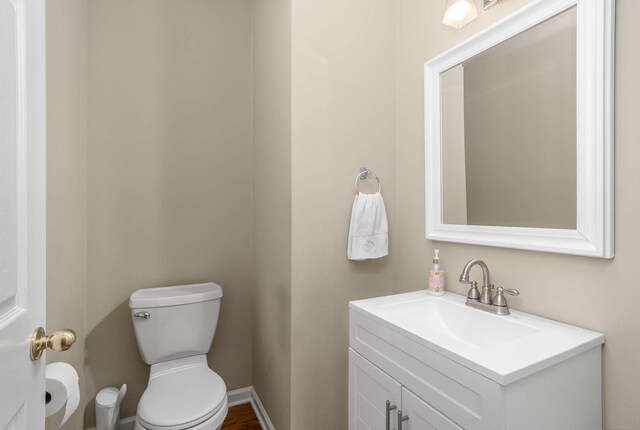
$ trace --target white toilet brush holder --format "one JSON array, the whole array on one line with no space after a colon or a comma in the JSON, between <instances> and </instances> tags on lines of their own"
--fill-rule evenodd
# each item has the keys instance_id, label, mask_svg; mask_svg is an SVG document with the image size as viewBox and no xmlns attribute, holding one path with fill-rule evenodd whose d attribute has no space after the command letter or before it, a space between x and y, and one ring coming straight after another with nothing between
<instances>
[{"instance_id":1,"label":"white toilet brush holder","mask_svg":"<svg viewBox=\"0 0 640 430\"><path fill-rule=\"evenodd\" d=\"M119 390L116 388L110 387L102 389L97 395L95 403L96 411L96 430L119 430L119 424L120 406L127 390L127 385L123 384Z\"/></svg>"}]
</instances>

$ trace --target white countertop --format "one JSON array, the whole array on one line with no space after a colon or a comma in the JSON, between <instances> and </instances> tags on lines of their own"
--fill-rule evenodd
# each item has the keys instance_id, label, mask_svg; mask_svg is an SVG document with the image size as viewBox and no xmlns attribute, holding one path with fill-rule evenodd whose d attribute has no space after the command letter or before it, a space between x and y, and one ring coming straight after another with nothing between
<instances>
[{"instance_id":1,"label":"white countertop","mask_svg":"<svg viewBox=\"0 0 640 430\"><path fill-rule=\"evenodd\" d=\"M431 296L425 290L409 293L380 297L350 302L350 309L372 318L390 328L399 332L429 348L502 385L506 385L604 343L604 335L599 333L514 310L506 317L465 306L466 297L448 292L439 297Z\"/></svg>"}]
</instances>

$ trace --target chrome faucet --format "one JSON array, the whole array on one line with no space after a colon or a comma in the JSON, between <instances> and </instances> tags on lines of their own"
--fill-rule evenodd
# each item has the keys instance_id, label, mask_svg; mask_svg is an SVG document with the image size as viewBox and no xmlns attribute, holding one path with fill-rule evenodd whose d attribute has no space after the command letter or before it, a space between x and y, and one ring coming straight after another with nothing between
<instances>
[{"instance_id":1,"label":"chrome faucet","mask_svg":"<svg viewBox=\"0 0 640 430\"><path fill-rule=\"evenodd\" d=\"M479 259L473 259L466 264L459 278L459 282L465 284L471 284L471 288L467 295L466 305L483 310L501 315L508 315L510 314L504 292L516 296L520 294L516 289L505 289L498 286L496 295L492 297L492 291L494 287L490 280L490 273L488 267L485 262ZM469 282L469 272L476 264L483 270L483 283L481 293L477 287L477 282L473 281Z\"/></svg>"}]
</instances>

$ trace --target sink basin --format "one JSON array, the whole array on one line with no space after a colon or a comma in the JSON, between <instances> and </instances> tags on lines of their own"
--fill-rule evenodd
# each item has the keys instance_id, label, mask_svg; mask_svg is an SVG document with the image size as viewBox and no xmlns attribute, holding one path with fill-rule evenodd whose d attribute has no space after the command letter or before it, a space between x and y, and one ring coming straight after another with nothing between
<instances>
[{"instance_id":1,"label":"sink basin","mask_svg":"<svg viewBox=\"0 0 640 430\"><path fill-rule=\"evenodd\" d=\"M350 302L350 310L362 313L399 333L501 384L505 385L604 343L604 336L599 333L511 309L511 315L506 316L493 314L464 305L467 297L447 292L441 297L430 296L424 291L408 293Z\"/></svg>"},{"instance_id":2,"label":"sink basin","mask_svg":"<svg viewBox=\"0 0 640 430\"><path fill-rule=\"evenodd\" d=\"M471 310L445 300L427 299L390 306L388 310L382 313L385 318L400 325L419 327L423 330L433 332L479 348L486 348L512 341L538 332L539 329L519 323L512 319L494 316L485 312L468 312Z\"/></svg>"}]
</instances>

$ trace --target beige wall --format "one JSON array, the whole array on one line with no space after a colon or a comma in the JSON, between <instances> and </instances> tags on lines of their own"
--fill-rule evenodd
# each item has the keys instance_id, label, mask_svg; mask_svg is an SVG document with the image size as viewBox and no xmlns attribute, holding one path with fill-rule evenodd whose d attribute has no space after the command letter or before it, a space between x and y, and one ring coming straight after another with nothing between
<instances>
[{"instance_id":1,"label":"beige wall","mask_svg":"<svg viewBox=\"0 0 640 430\"><path fill-rule=\"evenodd\" d=\"M392 249L396 242L395 174L395 1L391 0L302 0L293 2L292 119L292 341L291 429L347 429L348 300L389 294L393 289L397 254L392 250L389 256L379 260L352 262L345 259L349 218L354 196L353 182L360 166L368 166L381 177L391 233L390 240Z\"/></svg>"},{"instance_id":2,"label":"beige wall","mask_svg":"<svg viewBox=\"0 0 640 430\"><path fill-rule=\"evenodd\" d=\"M253 191L254 287L253 384L275 427L279 430L290 430L291 381L291 153L291 0L254 1L254 126Z\"/></svg>"},{"instance_id":3,"label":"beige wall","mask_svg":"<svg viewBox=\"0 0 640 430\"><path fill-rule=\"evenodd\" d=\"M87 87L87 6L85 0L58 0L47 3L47 236L47 332L68 327L76 331L79 339L70 351L63 353L47 352L47 362L63 361L72 364L77 370L82 381L84 381L84 367L85 309L87 290ZM70 418L65 428L72 429L82 429L83 413L77 413ZM47 419L47 428L57 429L62 419L62 412ZM81 383L81 397L86 398L86 391Z\"/></svg>"},{"instance_id":4,"label":"beige wall","mask_svg":"<svg viewBox=\"0 0 640 430\"><path fill-rule=\"evenodd\" d=\"M640 129L633 106L640 93L640 61L634 53L640 7L636 2L618 2L616 96L616 257L613 261L425 241L424 232L423 62L529 2L525 0L504 1L458 32L441 25L444 2L437 7L424 0L296 1L291 10L289 0L254 3L254 52L251 47L251 2L247 0L185 0L91 1L56 0L49 8L49 164L48 325L77 327L82 347L65 356L85 375L83 408L69 428L93 425L93 396L103 385L131 384L122 416L132 416L149 370L139 359L127 307L127 297L138 288L214 279L225 288L221 318L210 359L231 389L254 384L277 428L345 429L347 410L347 304L350 299L423 289L433 247L439 247L448 276L447 288L460 294L467 291L455 281L465 261L478 256L488 262L497 283L521 290L512 307L604 332L608 336L604 354L606 428L640 428L638 373L633 370L640 357L636 339L638 288L628 285L634 278L640 205L637 194ZM353 178L361 164L380 174L390 222L391 255L381 260L349 263L345 256Z\"/></svg>"},{"instance_id":5,"label":"beige wall","mask_svg":"<svg viewBox=\"0 0 640 430\"><path fill-rule=\"evenodd\" d=\"M479 257L488 263L496 284L519 289L521 296L509 300L514 308L603 332L607 340L604 350L604 380L605 422L608 429L640 429L640 413L637 400L640 396L640 374L637 370L640 353L637 340L640 321L636 304L640 299L640 291L633 283L638 252L640 208L637 189L640 177L636 162L640 157L640 124L637 120L637 100L640 96L640 58L637 54L636 43L640 35L637 23L640 18L640 3L631 1L617 1L615 134L616 257L613 261L571 256L433 242L424 240L423 83L423 63L527 3L523 0L504 1L486 12L480 12L478 19L459 31L452 30L441 25L444 2L438 8L423 0L404 0L398 3L398 119L397 137L398 236L399 246L397 258L397 292L424 289L424 272L433 247L440 248L442 265L447 271L447 289L463 294L467 289L456 282L460 270L468 259Z\"/></svg>"},{"instance_id":6,"label":"beige wall","mask_svg":"<svg viewBox=\"0 0 640 430\"><path fill-rule=\"evenodd\" d=\"M130 386L121 415L125 417L134 415L140 395L146 386L149 368L139 358L128 307L128 297L137 289L212 280L223 286L224 294L220 319L209 359L212 368L223 377L229 390L251 385L252 331L251 263L252 259L250 161L252 152L251 81L251 2L247 0L103 0L89 1L89 45L88 256L86 363L85 425L93 425L93 397L100 388L126 383Z\"/></svg>"}]
</instances>

